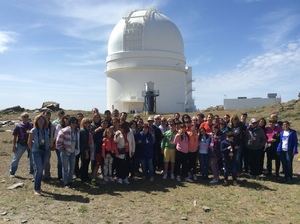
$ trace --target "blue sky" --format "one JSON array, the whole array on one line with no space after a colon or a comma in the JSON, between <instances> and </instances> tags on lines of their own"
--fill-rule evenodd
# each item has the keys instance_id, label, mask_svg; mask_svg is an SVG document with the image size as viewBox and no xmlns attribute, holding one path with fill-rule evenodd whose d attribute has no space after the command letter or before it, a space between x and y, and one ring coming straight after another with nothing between
<instances>
[{"instance_id":1,"label":"blue sky","mask_svg":"<svg viewBox=\"0 0 300 224\"><path fill-rule=\"evenodd\" d=\"M153 7L169 17L178 27L182 34L185 46L185 53L187 64L193 67L194 85L194 96L197 108L205 108L212 105L222 105L224 97L233 98L240 96L255 97L264 97L269 92L277 92L284 101L296 98L300 89L300 1L296 0L203 0L199 1L173 0L152 1L130 0L46 0L10 0L0 2L0 109L16 105L20 105L27 108L39 108L43 101L50 100L60 102L63 108L82 109L89 110L95 106L104 111L106 103L106 93L105 63L108 39L113 26L124 16L132 10Z\"/></svg>"}]
</instances>

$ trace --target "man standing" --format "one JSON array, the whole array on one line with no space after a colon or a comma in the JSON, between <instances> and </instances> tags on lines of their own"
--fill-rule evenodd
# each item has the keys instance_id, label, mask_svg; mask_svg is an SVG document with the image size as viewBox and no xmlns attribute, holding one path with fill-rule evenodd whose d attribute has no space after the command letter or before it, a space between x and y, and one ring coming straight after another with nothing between
<instances>
[{"instance_id":1,"label":"man standing","mask_svg":"<svg viewBox=\"0 0 300 224\"><path fill-rule=\"evenodd\" d=\"M154 138L154 169L156 169L161 172L162 170L163 172L163 155L161 151L161 143L163 136L162 132L161 131L158 126L160 125L160 117L161 116L157 115L153 118L151 115L148 119L149 127L149 131L152 135Z\"/></svg>"},{"instance_id":2,"label":"man standing","mask_svg":"<svg viewBox=\"0 0 300 224\"><path fill-rule=\"evenodd\" d=\"M21 122L17 124L14 130L13 131L13 157L10 168L10 174L13 178L13 175L14 177L18 167L19 161L25 151L28 151L29 165L29 173L33 175L33 163L31 153L29 150L27 142L28 140L29 131L31 130L33 126L32 125L29 121L29 113L25 112L21 114Z\"/></svg>"},{"instance_id":3,"label":"man standing","mask_svg":"<svg viewBox=\"0 0 300 224\"><path fill-rule=\"evenodd\" d=\"M254 176L257 176L262 174L262 168L260 165L260 159L265 147L266 141L266 136L262 128L258 126L258 121L254 118L252 118L250 122L250 126L248 132L247 138L248 140L248 144L247 146L249 150L250 174Z\"/></svg>"}]
</instances>

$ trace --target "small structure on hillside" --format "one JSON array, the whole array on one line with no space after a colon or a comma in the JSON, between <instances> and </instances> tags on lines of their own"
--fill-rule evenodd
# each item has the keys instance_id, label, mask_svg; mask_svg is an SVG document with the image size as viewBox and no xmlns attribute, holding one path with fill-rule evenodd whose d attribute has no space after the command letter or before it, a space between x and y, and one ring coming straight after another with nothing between
<instances>
[{"instance_id":1,"label":"small structure on hillside","mask_svg":"<svg viewBox=\"0 0 300 224\"><path fill-rule=\"evenodd\" d=\"M246 109L262 107L268 105L276 104L281 103L281 98L279 97L277 97L277 93L268 93L266 98L254 97L256 98L239 97L235 99L224 99L224 109Z\"/></svg>"}]
</instances>

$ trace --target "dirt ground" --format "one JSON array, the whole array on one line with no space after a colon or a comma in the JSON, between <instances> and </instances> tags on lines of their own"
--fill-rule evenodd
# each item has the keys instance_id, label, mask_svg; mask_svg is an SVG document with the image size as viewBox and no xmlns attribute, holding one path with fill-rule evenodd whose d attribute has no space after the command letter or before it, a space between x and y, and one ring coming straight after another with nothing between
<instances>
[{"instance_id":1,"label":"dirt ground","mask_svg":"<svg viewBox=\"0 0 300 224\"><path fill-rule=\"evenodd\" d=\"M263 178L258 180L241 177L238 186L230 186L226 187L221 185L210 186L207 181L199 181L195 183L180 183L170 180L163 180L158 175L154 183L138 179L128 186L111 183L95 186L75 181L76 189L66 189L61 187L56 179L56 155L52 152L52 175L54 179L46 183L42 183L43 197L33 195L33 185L31 176L28 174L26 153L23 156L17 174L18 178L9 178L8 172L11 156L11 132L0 132L0 138L0 214L0 223L20 223L24 222L31 223L296 223L300 223L300 214L299 209L300 203L300 162L295 159L294 163L296 178L293 184L287 184L279 183L272 179ZM11 185L18 182L24 182L24 187L11 190L6 189ZM202 206L207 206L212 210L205 212Z\"/></svg>"}]
</instances>

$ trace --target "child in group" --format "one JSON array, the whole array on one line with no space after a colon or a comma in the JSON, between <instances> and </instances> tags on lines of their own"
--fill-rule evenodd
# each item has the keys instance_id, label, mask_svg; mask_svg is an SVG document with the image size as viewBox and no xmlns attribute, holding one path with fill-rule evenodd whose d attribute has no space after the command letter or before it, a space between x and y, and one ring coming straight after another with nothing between
<instances>
[{"instance_id":1,"label":"child in group","mask_svg":"<svg viewBox=\"0 0 300 224\"><path fill-rule=\"evenodd\" d=\"M220 145L221 133L218 125L214 125L213 128L213 132L211 137L211 141L209 147L209 152L210 164L213 176L213 180L210 181L210 184L217 184L219 181L219 166L220 150Z\"/></svg>"},{"instance_id":2,"label":"child in group","mask_svg":"<svg viewBox=\"0 0 300 224\"><path fill-rule=\"evenodd\" d=\"M114 157L118 152L117 148L117 144L115 143L114 138L113 128L112 126L110 127L105 129L103 136L104 137L102 141L102 156L104 159L104 182L113 181L112 165L113 163Z\"/></svg>"},{"instance_id":3,"label":"child in group","mask_svg":"<svg viewBox=\"0 0 300 224\"><path fill-rule=\"evenodd\" d=\"M144 123L143 128L138 137L141 143L142 151L142 156L141 160L142 168L144 175L146 178L148 177L152 183L154 180L154 169L153 165L154 147L154 143L152 135L149 131L149 125L148 123Z\"/></svg>"},{"instance_id":4,"label":"child in group","mask_svg":"<svg viewBox=\"0 0 300 224\"><path fill-rule=\"evenodd\" d=\"M224 184L225 186L228 185L228 179L229 173L231 173L233 181L233 185L236 185L237 183L238 161L237 163L236 157L237 155L236 145L234 141L234 133L232 132L228 132L226 136L227 136L226 139L221 142L221 150L223 162L224 174Z\"/></svg>"},{"instance_id":5,"label":"child in group","mask_svg":"<svg viewBox=\"0 0 300 224\"><path fill-rule=\"evenodd\" d=\"M211 142L211 138L210 135L207 134L205 128L201 127L200 129L199 140L199 154L200 168L200 172L203 179L208 179L209 157L208 152L209 146Z\"/></svg>"},{"instance_id":6,"label":"child in group","mask_svg":"<svg viewBox=\"0 0 300 224\"><path fill-rule=\"evenodd\" d=\"M169 130L164 133L161 145L164 155L164 172L163 179L167 179L168 173L168 169L170 168L170 175L171 179L175 179L174 173L175 157L176 145L174 144L174 140L177 133L176 128L176 126L173 119L172 120L168 120L169 126ZM169 166L170 163L170 167Z\"/></svg>"},{"instance_id":7,"label":"child in group","mask_svg":"<svg viewBox=\"0 0 300 224\"><path fill-rule=\"evenodd\" d=\"M198 152L199 138L197 130L196 124L192 125L191 124L190 130L187 132L189 136L189 143L188 162L189 172L189 176L190 180L192 177L195 182L197 180L196 171L197 161L198 155L197 157Z\"/></svg>"},{"instance_id":8,"label":"child in group","mask_svg":"<svg viewBox=\"0 0 300 224\"><path fill-rule=\"evenodd\" d=\"M186 126L185 124L181 124L179 132L176 135L174 140L174 144L176 144L176 148L175 167L175 172L177 181L181 181L181 175L184 179L185 177L185 181L191 181L191 179L187 177L188 169L188 163L187 165L188 159L188 151L189 141L189 137L186 131Z\"/></svg>"}]
</instances>

